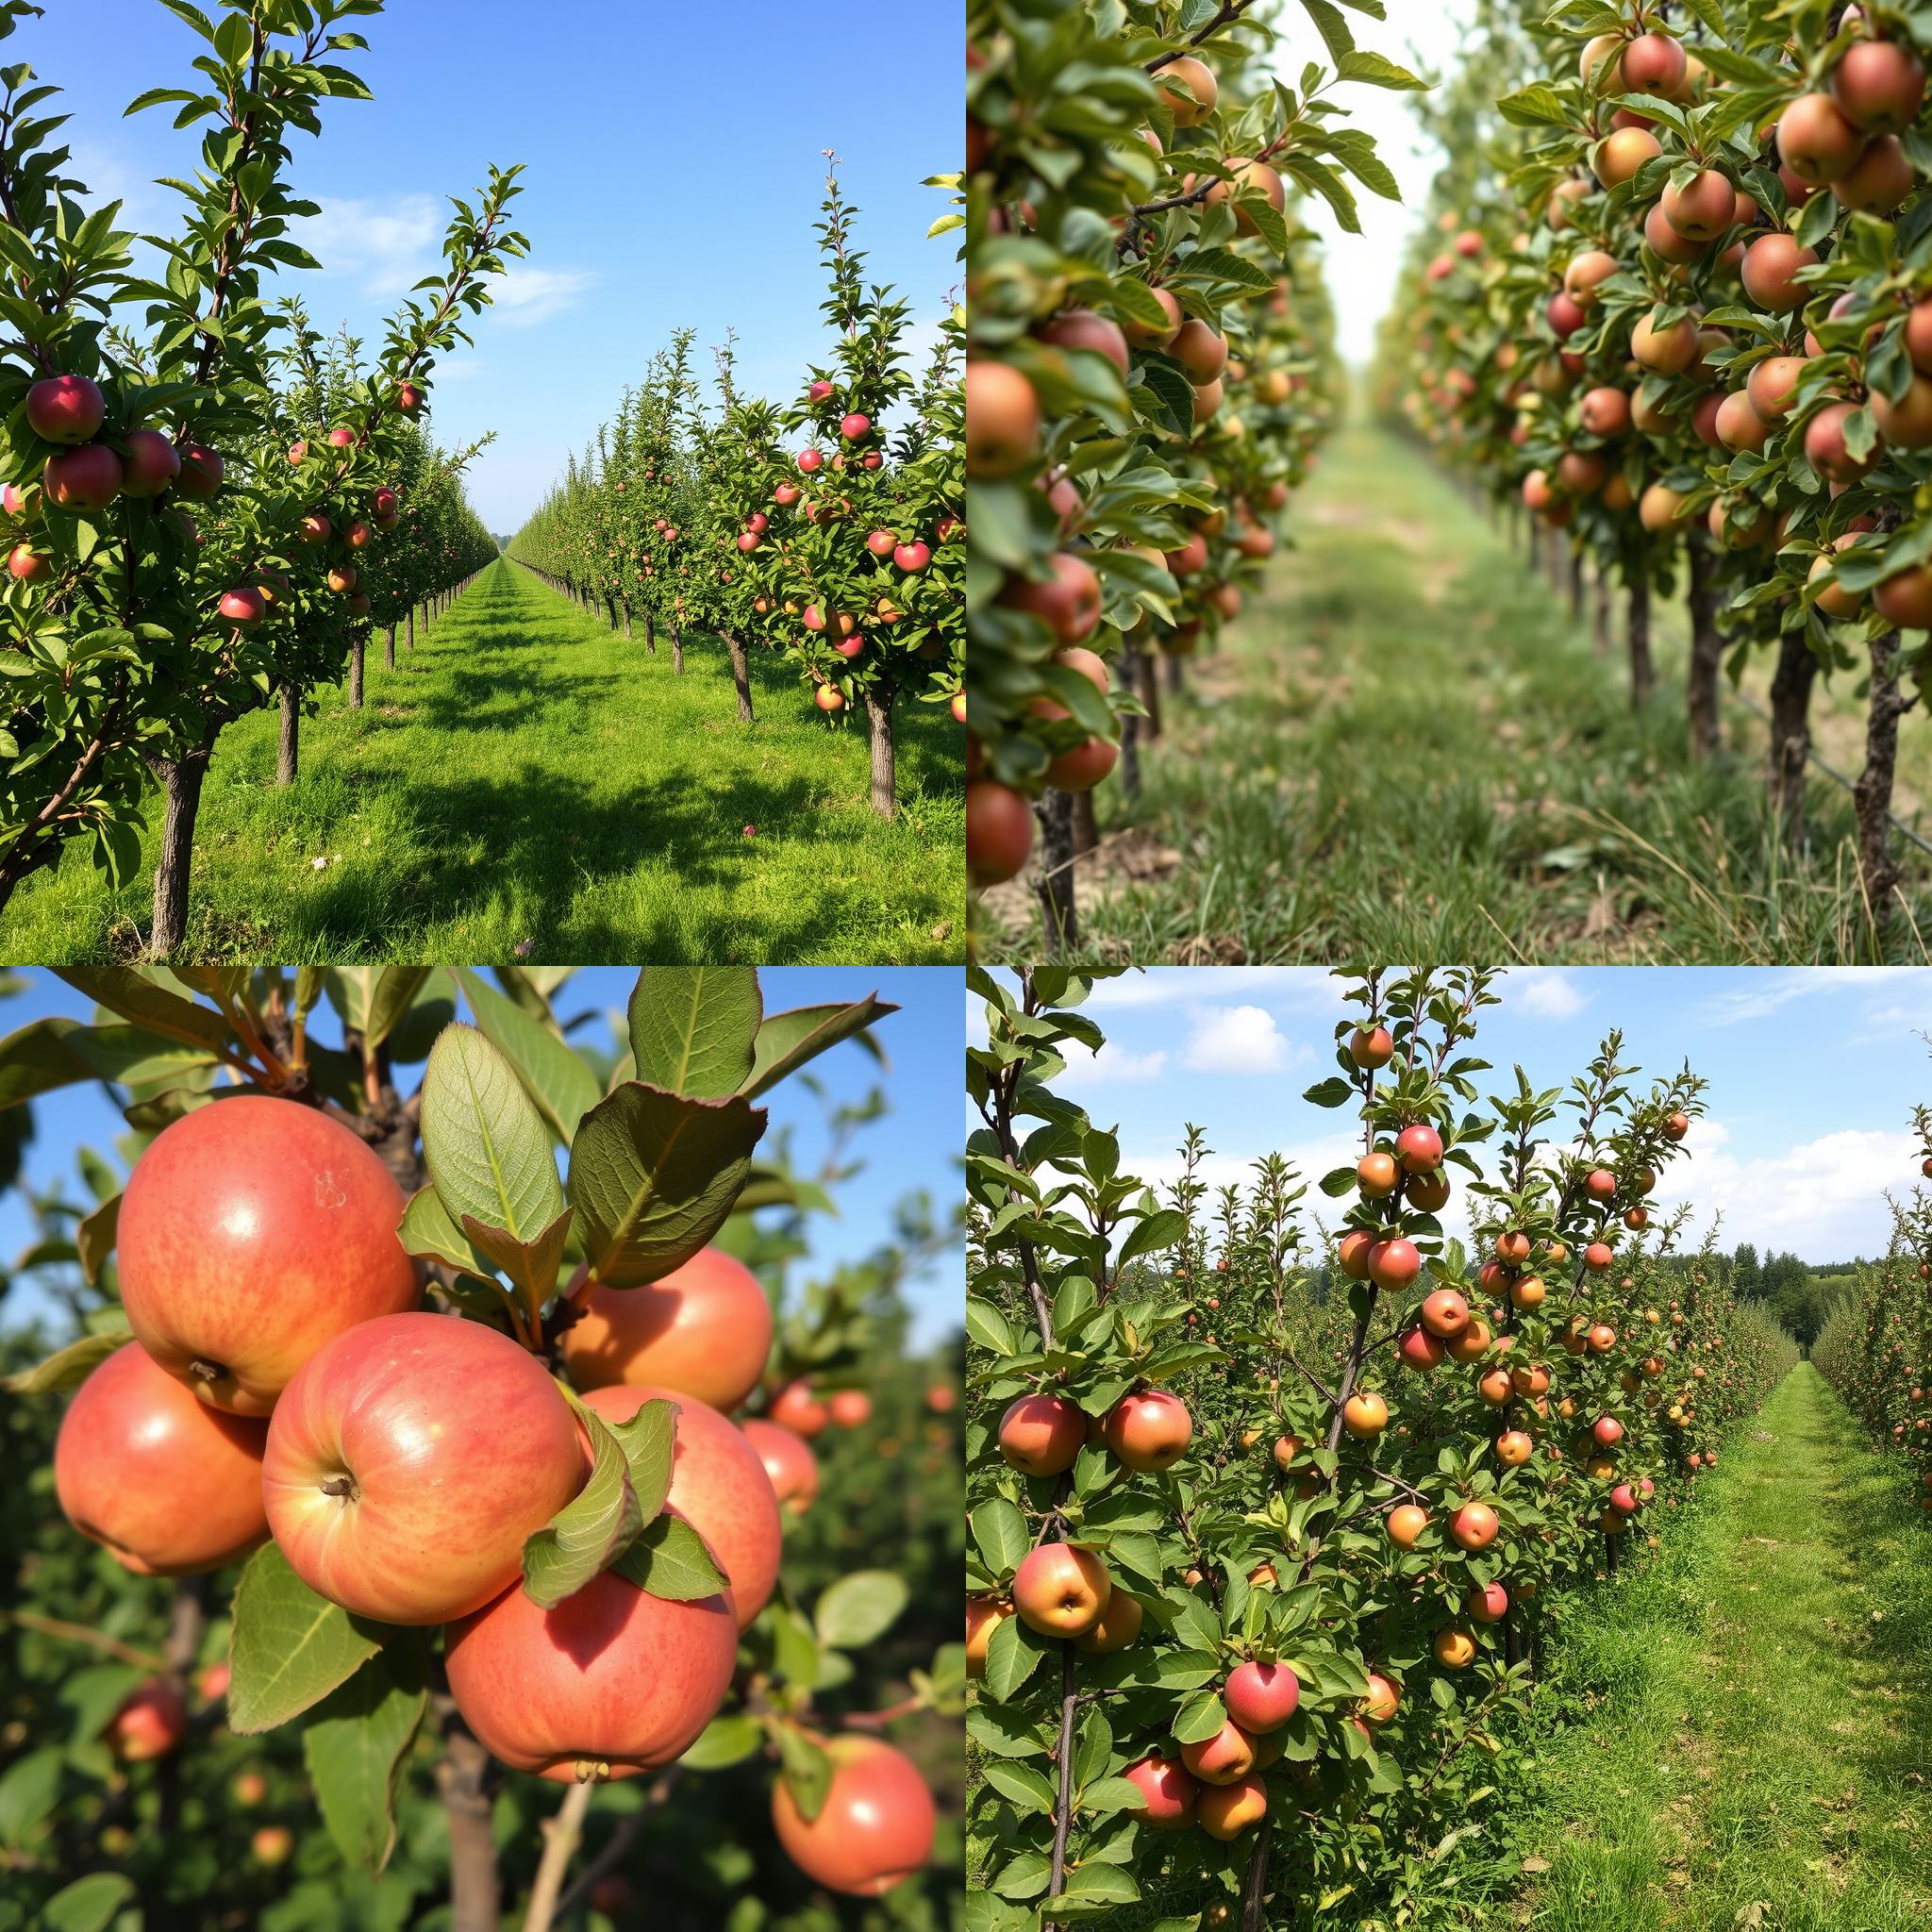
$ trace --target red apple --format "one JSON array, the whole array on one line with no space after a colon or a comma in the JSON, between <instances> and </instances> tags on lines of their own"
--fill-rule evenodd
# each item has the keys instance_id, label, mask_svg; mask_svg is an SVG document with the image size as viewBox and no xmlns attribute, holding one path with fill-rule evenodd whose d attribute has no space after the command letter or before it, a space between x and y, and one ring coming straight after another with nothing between
<instances>
[{"instance_id":1,"label":"red apple","mask_svg":"<svg viewBox=\"0 0 1932 1932\"><path fill-rule=\"evenodd\" d=\"M85 443L99 431L105 417L105 397L97 385L86 376L66 375L39 380L28 389L25 410L30 428L44 441L72 444Z\"/></svg>"},{"instance_id":2,"label":"red apple","mask_svg":"<svg viewBox=\"0 0 1932 1932\"><path fill-rule=\"evenodd\" d=\"M820 1482L816 1458L808 1444L793 1431L754 1416L742 1423L742 1433L758 1454L782 1509L795 1517L804 1515L816 1495Z\"/></svg>"},{"instance_id":3,"label":"red apple","mask_svg":"<svg viewBox=\"0 0 1932 1932\"><path fill-rule=\"evenodd\" d=\"M102 1732L115 1757L126 1763L158 1758L175 1750L187 1734L189 1722L185 1704L177 1689L165 1679L154 1678L141 1685L121 1703Z\"/></svg>"},{"instance_id":4,"label":"red apple","mask_svg":"<svg viewBox=\"0 0 1932 1932\"><path fill-rule=\"evenodd\" d=\"M936 1819L932 1796L910 1758L881 1740L846 1732L824 1742L834 1767L832 1783L816 1816L807 1821L782 1775L773 1786L773 1824L782 1849L809 1878L829 1890L853 1896L875 1897L915 1876L931 1854Z\"/></svg>"},{"instance_id":5,"label":"red apple","mask_svg":"<svg viewBox=\"0 0 1932 1932\"><path fill-rule=\"evenodd\" d=\"M143 499L160 494L179 475L180 458L169 437L153 429L136 429L126 436L122 494Z\"/></svg>"},{"instance_id":6,"label":"red apple","mask_svg":"<svg viewBox=\"0 0 1932 1932\"><path fill-rule=\"evenodd\" d=\"M58 508L80 511L103 509L119 493L125 475L122 459L105 444L87 444L48 457L42 470L42 486L48 499Z\"/></svg>"}]
</instances>

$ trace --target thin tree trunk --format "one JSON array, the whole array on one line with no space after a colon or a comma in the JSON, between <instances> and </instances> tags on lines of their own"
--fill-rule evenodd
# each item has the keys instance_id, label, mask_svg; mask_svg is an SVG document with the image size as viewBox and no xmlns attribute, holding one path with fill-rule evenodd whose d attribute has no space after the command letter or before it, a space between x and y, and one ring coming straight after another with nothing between
<instances>
[{"instance_id":1,"label":"thin tree trunk","mask_svg":"<svg viewBox=\"0 0 1932 1932\"><path fill-rule=\"evenodd\" d=\"M675 675L682 675L685 668L681 630L681 625L672 624L671 632L674 670Z\"/></svg>"},{"instance_id":2,"label":"thin tree trunk","mask_svg":"<svg viewBox=\"0 0 1932 1932\"><path fill-rule=\"evenodd\" d=\"M1141 782L1139 750L1141 720L1138 714L1129 712L1121 720L1122 729L1120 770L1123 789L1129 801L1137 801L1141 795ZM1121 686L1128 692L1136 691L1141 678L1141 653L1131 632L1124 638L1119 665Z\"/></svg>"},{"instance_id":3,"label":"thin tree trunk","mask_svg":"<svg viewBox=\"0 0 1932 1932\"><path fill-rule=\"evenodd\" d=\"M1073 794L1073 840L1075 857L1093 851L1100 842L1092 791L1089 790Z\"/></svg>"},{"instance_id":4,"label":"thin tree trunk","mask_svg":"<svg viewBox=\"0 0 1932 1932\"><path fill-rule=\"evenodd\" d=\"M487 1787L490 1771L489 1755L462 1723L446 1692L436 1700L443 1720L444 1755L437 1767L437 1781L446 1814L451 1863L451 1932L497 1932L500 1908L500 1887L492 1824L492 1805Z\"/></svg>"},{"instance_id":5,"label":"thin tree trunk","mask_svg":"<svg viewBox=\"0 0 1932 1932\"><path fill-rule=\"evenodd\" d=\"M1608 655L1611 647L1611 631L1609 580L1607 573L1600 566L1594 574L1594 591L1593 641L1595 648L1602 654Z\"/></svg>"},{"instance_id":6,"label":"thin tree trunk","mask_svg":"<svg viewBox=\"0 0 1932 1932\"><path fill-rule=\"evenodd\" d=\"M1692 754L1700 759L1707 759L1720 749L1719 684L1724 641L1717 624L1716 559L1706 533L1693 527L1689 534L1689 606L1691 638L1687 693Z\"/></svg>"},{"instance_id":7,"label":"thin tree trunk","mask_svg":"<svg viewBox=\"0 0 1932 1932\"><path fill-rule=\"evenodd\" d=\"M1806 836L1806 778L1810 748L1808 705L1818 665L1802 630L1785 634L1780 642L1778 659L1771 689L1772 713L1768 777L1770 804L1793 843L1803 845Z\"/></svg>"},{"instance_id":8,"label":"thin tree trunk","mask_svg":"<svg viewBox=\"0 0 1932 1932\"><path fill-rule=\"evenodd\" d=\"M633 623L631 607L627 596L623 602L623 630L625 638L628 641L633 638Z\"/></svg>"},{"instance_id":9,"label":"thin tree trunk","mask_svg":"<svg viewBox=\"0 0 1932 1932\"><path fill-rule=\"evenodd\" d=\"M177 761L150 760L150 769L163 789L165 804L162 836L154 876L153 925L149 950L157 957L170 956L184 940L191 885L193 833L204 779L211 755L214 733L211 729L201 742Z\"/></svg>"},{"instance_id":10,"label":"thin tree trunk","mask_svg":"<svg viewBox=\"0 0 1932 1932\"><path fill-rule=\"evenodd\" d=\"M407 648L411 651L416 647L416 608L412 603L408 618Z\"/></svg>"},{"instance_id":11,"label":"thin tree trunk","mask_svg":"<svg viewBox=\"0 0 1932 1932\"><path fill-rule=\"evenodd\" d=\"M1861 869L1867 899L1881 935L1890 922L1892 902L1900 875L1891 847L1890 811L1895 767L1899 717L1911 708L1913 700L1900 691L1897 669L1899 633L1890 630L1874 639L1868 648L1872 666L1864 766L1854 789Z\"/></svg>"},{"instance_id":12,"label":"thin tree trunk","mask_svg":"<svg viewBox=\"0 0 1932 1932\"><path fill-rule=\"evenodd\" d=\"M721 636L727 651L737 700L737 712L739 721L748 723L755 721L749 685L747 649L741 639L733 632L725 631Z\"/></svg>"},{"instance_id":13,"label":"thin tree trunk","mask_svg":"<svg viewBox=\"0 0 1932 1932\"><path fill-rule=\"evenodd\" d=\"M1583 616L1585 583L1585 569L1582 550L1574 549L1570 558L1569 588L1570 611L1573 623L1580 624Z\"/></svg>"},{"instance_id":14,"label":"thin tree trunk","mask_svg":"<svg viewBox=\"0 0 1932 1932\"><path fill-rule=\"evenodd\" d=\"M387 626L385 650L386 668L391 672L395 667L396 636L397 626L393 622Z\"/></svg>"},{"instance_id":15,"label":"thin tree trunk","mask_svg":"<svg viewBox=\"0 0 1932 1932\"><path fill-rule=\"evenodd\" d=\"M1072 801L1066 793L1049 790L1037 803L1034 809L1041 829L1041 876L1037 890L1045 928L1045 951L1050 961L1061 961L1078 943L1078 924L1074 891L1074 857L1073 845Z\"/></svg>"},{"instance_id":16,"label":"thin tree trunk","mask_svg":"<svg viewBox=\"0 0 1932 1932\"><path fill-rule=\"evenodd\" d=\"M1241 1932L1267 1932L1266 1899L1272 1821L1265 1813L1260 1821L1243 1881L1241 1895Z\"/></svg>"},{"instance_id":17,"label":"thin tree trunk","mask_svg":"<svg viewBox=\"0 0 1932 1932\"><path fill-rule=\"evenodd\" d=\"M1140 695L1146 717L1146 734L1150 742L1161 737L1162 724L1159 681L1159 653L1150 652L1142 655L1140 665Z\"/></svg>"},{"instance_id":18,"label":"thin tree trunk","mask_svg":"<svg viewBox=\"0 0 1932 1932\"><path fill-rule=\"evenodd\" d=\"M1647 576L1640 567L1634 574L1628 587L1627 618L1627 639L1633 708L1641 709L1648 703L1654 689L1654 668L1651 654L1650 586Z\"/></svg>"},{"instance_id":19,"label":"thin tree trunk","mask_svg":"<svg viewBox=\"0 0 1932 1932\"><path fill-rule=\"evenodd\" d=\"M293 785L298 775L300 697L296 689L286 685L281 688L278 740L277 784L283 787Z\"/></svg>"},{"instance_id":20,"label":"thin tree trunk","mask_svg":"<svg viewBox=\"0 0 1932 1932\"><path fill-rule=\"evenodd\" d=\"M656 655L656 632L655 618L652 613L647 612L645 616L645 639L647 654Z\"/></svg>"},{"instance_id":21,"label":"thin tree trunk","mask_svg":"<svg viewBox=\"0 0 1932 1932\"><path fill-rule=\"evenodd\" d=\"M365 639L359 632L352 641L349 708L363 708L364 682Z\"/></svg>"},{"instance_id":22,"label":"thin tree trunk","mask_svg":"<svg viewBox=\"0 0 1932 1932\"><path fill-rule=\"evenodd\" d=\"M871 755L870 801L873 811L889 821L895 817L895 751L892 712L895 692L888 687L882 693L877 688L869 688L864 694L869 727Z\"/></svg>"}]
</instances>

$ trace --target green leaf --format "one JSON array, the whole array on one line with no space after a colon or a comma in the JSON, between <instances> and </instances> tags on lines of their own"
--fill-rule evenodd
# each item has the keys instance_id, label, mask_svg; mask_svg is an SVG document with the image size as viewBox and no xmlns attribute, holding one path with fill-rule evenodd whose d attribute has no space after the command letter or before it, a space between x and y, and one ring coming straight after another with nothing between
<instances>
[{"instance_id":1,"label":"green leaf","mask_svg":"<svg viewBox=\"0 0 1932 1932\"><path fill-rule=\"evenodd\" d=\"M0 1380L0 1388L9 1394L34 1396L77 1387L94 1368L132 1339L126 1328L116 1328L82 1337L34 1366Z\"/></svg>"},{"instance_id":2,"label":"green leaf","mask_svg":"<svg viewBox=\"0 0 1932 1932\"><path fill-rule=\"evenodd\" d=\"M118 1233L118 1218L123 1197L118 1191L76 1224L75 1231L75 1247L84 1275L91 1287L98 1285L103 1264L115 1246Z\"/></svg>"},{"instance_id":3,"label":"green leaf","mask_svg":"<svg viewBox=\"0 0 1932 1932\"><path fill-rule=\"evenodd\" d=\"M864 1030L899 1008L869 994L863 1001L843 1005L836 1004L791 1009L766 1018L758 1031L754 1067L742 1091L747 1098L756 1098L792 1072L844 1039L858 1037L861 1045L876 1058L883 1058L878 1048Z\"/></svg>"},{"instance_id":4,"label":"green leaf","mask_svg":"<svg viewBox=\"0 0 1932 1932\"><path fill-rule=\"evenodd\" d=\"M50 1815L58 1802L65 1753L59 1745L48 1745L17 1760L0 1776L0 1842L18 1849Z\"/></svg>"},{"instance_id":5,"label":"green leaf","mask_svg":"<svg viewBox=\"0 0 1932 1932\"><path fill-rule=\"evenodd\" d=\"M1187 1227L1187 1217L1178 1209L1161 1209L1138 1221L1117 1257L1116 1267L1122 1267L1143 1254L1163 1250L1174 1245L1183 1238Z\"/></svg>"},{"instance_id":6,"label":"green leaf","mask_svg":"<svg viewBox=\"0 0 1932 1932\"><path fill-rule=\"evenodd\" d=\"M741 1762L756 1755L762 1742L762 1730L757 1720L740 1711L715 1717L678 1759L681 1768L701 1770L721 1768Z\"/></svg>"},{"instance_id":7,"label":"green leaf","mask_svg":"<svg viewBox=\"0 0 1932 1932\"><path fill-rule=\"evenodd\" d=\"M368 1010L363 1028L365 1047L372 1050L382 1043L407 1014L433 969L427 966L391 966L380 969L369 996Z\"/></svg>"},{"instance_id":8,"label":"green leaf","mask_svg":"<svg viewBox=\"0 0 1932 1932\"><path fill-rule=\"evenodd\" d=\"M723 1097L741 1091L752 1073L763 1008L756 971L752 967L652 967L641 969L628 1005L629 1033L638 1078L674 1092L699 1097Z\"/></svg>"},{"instance_id":9,"label":"green leaf","mask_svg":"<svg viewBox=\"0 0 1932 1932\"><path fill-rule=\"evenodd\" d=\"M567 1194L582 1224L586 1254L597 1277L610 1287L640 1286L660 1278L698 1253L731 1212L768 1116L740 1095L720 1100L685 1097L637 1082L620 1086L584 1115L573 1142Z\"/></svg>"},{"instance_id":10,"label":"green leaf","mask_svg":"<svg viewBox=\"0 0 1932 1932\"><path fill-rule=\"evenodd\" d=\"M556 1167L552 1142L537 1107L519 1081L509 1059L475 1027L457 1023L442 1032L429 1057L423 1083L421 1129L425 1165L439 1196L457 1222L472 1217L486 1227L504 1230L524 1244L537 1241L565 1210L564 1193Z\"/></svg>"},{"instance_id":11,"label":"green leaf","mask_svg":"<svg viewBox=\"0 0 1932 1932\"><path fill-rule=\"evenodd\" d=\"M883 1634L901 1614L908 1599L908 1586L895 1571L874 1570L849 1573L833 1583L819 1597L814 1619L820 1642L829 1646L850 1649L865 1645Z\"/></svg>"},{"instance_id":12,"label":"green leaf","mask_svg":"<svg viewBox=\"0 0 1932 1932\"><path fill-rule=\"evenodd\" d=\"M470 967L453 969L481 1031L508 1057L529 1095L566 1145L572 1142L582 1116L598 1102L599 1084L595 1074L576 1053L542 1024L489 985Z\"/></svg>"},{"instance_id":13,"label":"green leaf","mask_svg":"<svg viewBox=\"0 0 1932 1932\"><path fill-rule=\"evenodd\" d=\"M410 1256L442 1260L454 1267L488 1279L495 1263L454 1223L432 1184L425 1186L410 1197L398 1225L398 1238Z\"/></svg>"},{"instance_id":14,"label":"green leaf","mask_svg":"<svg viewBox=\"0 0 1932 1932\"><path fill-rule=\"evenodd\" d=\"M232 1037L226 1022L219 1013L167 991L132 970L112 968L57 968L58 976L110 1010L159 1036L211 1050L229 1048Z\"/></svg>"},{"instance_id":15,"label":"green leaf","mask_svg":"<svg viewBox=\"0 0 1932 1932\"><path fill-rule=\"evenodd\" d=\"M609 1568L650 1594L674 1601L695 1602L724 1591L728 1581L694 1528L687 1521L667 1512L647 1523L640 1536Z\"/></svg>"},{"instance_id":16,"label":"green leaf","mask_svg":"<svg viewBox=\"0 0 1932 1932\"><path fill-rule=\"evenodd\" d=\"M999 1621L988 1641L983 1683L984 1694L997 1702L1008 1702L1040 1666L1046 1654L1043 1641L1016 1615Z\"/></svg>"},{"instance_id":17,"label":"green leaf","mask_svg":"<svg viewBox=\"0 0 1932 1932\"><path fill-rule=\"evenodd\" d=\"M304 1759L329 1834L345 1863L373 1874L383 1871L395 1845L394 1801L402 1765L428 1704L422 1640L413 1632L398 1637L314 1709L303 1728Z\"/></svg>"},{"instance_id":18,"label":"green leaf","mask_svg":"<svg viewBox=\"0 0 1932 1932\"><path fill-rule=\"evenodd\" d=\"M1338 79L1363 82L1379 87L1397 90L1428 91L1428 84L1408 71L1375 52L1357 48L1341 55L1337 63Z\"/></svg>"},{"instance_id":19,"label":"green leaf","mask_svg":"<svg viewBox=\"0 0 1932 1932\"><path fill-rule=\"evenodd\" d=\"M356 1617L319 1595L298 1577L272 1541L251 1557L237 1588L234 1602L227 1719L231 1730L246 1736L271 1729L316 1705L352 1676L380 1647L390 1626Z\"/></svg>"},{"instance_id":20,"label":"green leaf","mask_svg":"<svg viewBox=\"0 0 1932 1932\"><path fill-rule=\"evenodd\" d=\"M790 1723L778 1726L782 1775L803 1818L813 1820L823 1807L832 1778L832 1762L818 1740Z\"/></svg>"},{"instance_id":21,"label":"green leaf","mask_svg":"<svg viewBox=\"0 0 1932 1932\"><path fill-rule=\"evenodd\" d=\"M552 1520L525 1539L523 1551L524 1591L541 1607L550 1610L586 1586L633 1544L646 1519L631 1481L625 1451L606 1421L582 1404L573 1404L578 1420L591 1438L594 1458L591 1474L580 1491Z\"/></svg>"},{"instance_id":22,"label":"green leaf","mask_svg":"<svg viewBox=\"0 0 1932 1932\"><path fill-rule=\"evenodd\" d=\"M91 1069L73 1051L69 1041L74 1034L89 1030L69 1017L51 1017L31 1023L0 1041L0 1108L9 1108L37 1095L92 1078Z\"/></svg>"},{"instance_id":23,"label":"green leaf","mask_svg":"<svg viewBox=\"0 0 1932 1932\"><path fill-rule=\"evenodd\" d=\"M1003 1795L1024 1810L1035 1810L1049 1816L1053 1813L1056 1795L1054 1788L1045 1775L1031 1766L1015 1762L995 1760L985 1767L986 1781Z\"/></svg>"},{"instance_id":24,"label":"green leaf","mask_svg":"<svg viewBox=\"0 0 1932 1932\"><path fill-rule=\"evenodd\" d=\"M974 1507L970 1520L974 1541L991 1574L998 1578L1014 1571L1028 1552L1030 1541L1024 1517L1015 1505L995 1496Z\"/></svg>"},{"instance_id":25,"label":"green leaf","mask_svg":"<svg viewBox=\"0 0 1932 1932\"><path fill-rule=\"evenodd\" d=\"M117 1873L94 1873L73 1882L55 1894L42 1909L40 1924L49 1932L105 1932L122 1907L134 1897L135 1888L131 1878Z\"/></svg>"}]
</instances>

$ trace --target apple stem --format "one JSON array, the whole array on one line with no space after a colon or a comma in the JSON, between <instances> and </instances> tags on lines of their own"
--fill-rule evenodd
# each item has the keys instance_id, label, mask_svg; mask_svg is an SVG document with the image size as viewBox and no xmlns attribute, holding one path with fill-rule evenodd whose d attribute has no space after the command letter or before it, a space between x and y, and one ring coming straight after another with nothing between
<instances>
[{"instance_id":1,"label":"apple stem","mask_svg":"<svg viewBox=\"0 0 1932 1932\"><path fill-rule=\"evenodd\" d=\"M320 1487L324 1494L350 1501L359 1501L359 1491L352 1476L346 1474L323 1482Z\"/></svg>"}]
</instances>

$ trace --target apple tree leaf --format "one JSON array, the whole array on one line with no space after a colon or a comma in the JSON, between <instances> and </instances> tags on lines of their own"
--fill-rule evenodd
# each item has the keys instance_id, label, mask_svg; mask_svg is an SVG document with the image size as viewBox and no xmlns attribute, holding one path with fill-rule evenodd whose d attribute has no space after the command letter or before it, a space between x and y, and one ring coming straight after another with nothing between
<instances>
[{"instance_id":1,"label":"apple tree leaf","mask_svg":"<svg viewBox=\"0 0 1932 1932\"><path fill-rule=\"evenodd\" d=\"M876 1060L884 1057L866 1028L899 1008L869 994L864 1000L849 1004L834 1004L791 1009L768 1017L758 1028L753 1069L741 1091L748 1098L756 1098L804 1064L844 1039L855 1037Z\"/></svg>"},{"instance_id":2,"label":"apple tree leaf","mask_svg":"<svg viewBox=\"0 0 1932 1932\"><path fill-rule=\"evenodd\" d=\"M598 1101L599 1082L589 1065L546 1025L490 985L470 968L453 969L478 1027L508 1058L528 1093L563 1144L571 1144L582 1116Z\"/></svg>"},{"instance_id":3,"label":"apple tree leaf","mask_svg":"<svg viewBox=\"0 0 1932 1932\"><path fill-rule=\"evenodd\" d=\"M234 1595L227 1717L230 1729L244 1735L269 1730L314 1706L356 1674L379 1649L393 1626L353 1616L313 1591L297 1576L276 1545L270 1541L249 1559Z\"/></svg>"},{"instance_id":4,"label":"apple tree leaf","mask_svg":"<svg viewBox=\"0 0 1932 1932\"><path fill-rule=\"evenodd\" d=\"M633 1545L645 1520L631 1480L625 1449L604 1418L575 1400L571 1407L590 1438L593 1455L592 1472L582 1489L558 1515L525 1540L523 1556L525 1594L544 1609L553 1608L584 1587Z\"/></svg>"},{"instance_id":5,"label":"apple tree leaf","mask_svg":"<svg viewBox=\"0 0 1932 1932\"><path fill-rule=\"evenodd\" d=\"M637 1078L674 1092L699 1097L722 1097L740 1091L752 1073L763 1005L755 969L747 967L650 967L641 970L628 1004L628 1024Z\"/></svg>"},{"instance_id":6,"label":"apple tree leaf","mask_svg":"<svg viewBox=\"0 0 1932 1932\"><path fill-rule=\"evenodd\" d=\"M400 1634L313 1709L303 1728L304 1760L328 1832L345 1863L375 1875L384 1870L397 1840L394 1803L400 1769L424 1717L427 1701L425 1658L421 1638L413 1631Z\"/></svg>"},{"instance_id":7,"label":"apple tree leaf","mask_svg":"<svg viewBox=\"0 0 1932 1932\"><path fill-rule=\"evenodd\" d=\"M0 1380L0 1388L14 1395L39 1395L76 1387L93 1369L130 1340L128 1329L116 1328L82 1337L34 1366Z\"/></svg>"},{"instance_id":8,"label":"apple tree leaf","mask_svg":"<svg viewBox=\"0 0 1932 1932\"><path fill-rule=\"evenodd\" d=\"M565 1209L549 1132L508 1058L476 1028L458 1023L444 1029L429 1055L423 1084L421 1126L425 1161L437 1192L453 1218L460 1224L472 1219L488 1228L503 1230L523 1245L538 1242Z\"/></svg>"}]
</instances>

